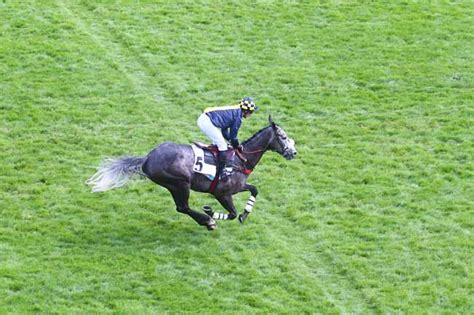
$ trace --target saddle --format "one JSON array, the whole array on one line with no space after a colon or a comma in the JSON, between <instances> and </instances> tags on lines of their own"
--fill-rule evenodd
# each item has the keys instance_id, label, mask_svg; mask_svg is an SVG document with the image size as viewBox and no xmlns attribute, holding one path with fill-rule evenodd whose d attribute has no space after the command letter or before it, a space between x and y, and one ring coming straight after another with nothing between
<instances>
[{"instance_id":1,"label":"saddle","mask_svg":"<svg viewBox=\"0 0 474 315\"><path fill-rule=\"evenodd\" d=\"M217 145L212 144L210 145L195 141L192 143L206 152L208 152L212 153L214 157L215 163L217 163L218 157L218 153L219 151ZM241 151L235 149L234 150L232 146L228 145L227 149L233 151L232 155L229 158L232 163L236 154L242 161L246 162L247 160L244 156Z\"/></svg>"},{"instance_id":2,"label":"saddle","mask_svg":"<svg viewBox=\"0 0 474 315\"><path fill-rule=\"evenodd\" d=\"M213 152L218 152L218 148L217 145L212 144L210 145L202 143L203 142L194 141L193 144L194 144L200 148L206 150ZM232 149L232 147L230 146L228 146L228 150Z\"/></svg>"}]
</instances>

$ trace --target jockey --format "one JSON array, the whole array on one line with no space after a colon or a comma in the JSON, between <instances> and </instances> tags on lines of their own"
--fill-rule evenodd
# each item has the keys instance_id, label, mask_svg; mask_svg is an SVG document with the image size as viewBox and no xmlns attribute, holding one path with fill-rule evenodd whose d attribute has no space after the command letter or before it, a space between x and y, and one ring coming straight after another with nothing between
<instances>
[{"instance_id":1,"label":"jockey","mask_svg":"<svg viewBox=\"0 0 474 315\"><path fill-rule=\"evenodd\" d=\"M237 135L243 118L247 118L258 109L251 97L244 97L238 105L232 106L212 107L206 108L202 114L198 118L197 123L202 132L207 135L218 148L219 152L218 174L222 177L228 176L232 172L226 172L226 167L232 169L230 165L226 165L227 161L233 150L228 150L227 144L226 140L229 141L234 149L241 149Z\"/></svg>"}]
</instances>

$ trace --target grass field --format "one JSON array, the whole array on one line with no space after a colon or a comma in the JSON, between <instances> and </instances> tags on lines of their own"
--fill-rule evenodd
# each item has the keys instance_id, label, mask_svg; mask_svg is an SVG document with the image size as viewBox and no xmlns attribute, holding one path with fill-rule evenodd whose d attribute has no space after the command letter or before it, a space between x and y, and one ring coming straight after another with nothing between
<instances>
[{"instance_id":1,"label":"grass field","mask_svg":"<svg viewBox=\"0 0 474 315\"><path fill-rule=\"evenodd\" d=\"M322 1L183 1L7 1L0 1L0 314L9 313L242 313L462 314L474 314L473 242L474 202L473 168L474 4L469 1L394 1L390 2ZM220 222L217 230L211 233L177 211L167 191L146 180L135 181L125 188L94 195L84 183L105 157L125 155L144 156L157 144L168 140L183 143L205 139L194 122L205 107L234 103L247 94L253 96L262 110L244 123L239 136L243 140L266 125L269 113L296 140L299 157L291 162L268 152L249 179L260 191L254 211L244 226L235 221ZM190 201L195 210L206 204L220 208L209 195L194 193ZM237 206L242 211L248 194L235 196Z\"/></svg>"}]
</instances>

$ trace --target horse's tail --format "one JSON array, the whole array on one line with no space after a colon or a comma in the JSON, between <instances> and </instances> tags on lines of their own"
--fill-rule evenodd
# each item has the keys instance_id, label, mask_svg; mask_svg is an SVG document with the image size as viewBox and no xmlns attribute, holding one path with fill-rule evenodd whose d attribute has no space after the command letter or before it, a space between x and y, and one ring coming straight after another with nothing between
<instances>
[{"instance_id":1,"label":"horse's tail","mask_svg":"<svg viewBox=\"0 0 474 315\"><path fill-rule=\"evenodd\" d=\"M133 175L138 174L143 176L147 176L142 171L142 166L146 159L146 157L123 157L115 159L107 159L103 161L98 170L91 178L85 182L92 187L92 192L103 192L115 188L122 187L130 180Z\"/></svg>"}]
</instances>

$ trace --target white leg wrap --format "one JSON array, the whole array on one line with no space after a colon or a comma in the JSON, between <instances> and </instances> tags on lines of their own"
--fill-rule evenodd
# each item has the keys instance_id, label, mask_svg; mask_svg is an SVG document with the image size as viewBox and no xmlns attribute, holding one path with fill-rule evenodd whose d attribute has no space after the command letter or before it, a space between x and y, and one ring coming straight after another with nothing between
<instances>
[{"instance_id":1,"label":"white leg wrap","mask_svg":"<svg viewBox=\"0 0 474 315\"><path fill-rule=\"evenodd\" d=\"M227 220L228 218L228 214L221 213L215 212L213 215L213 219L220 220Z\"/></svg>"},{"instance_id":2,"label":"white leg wrap","mask_svg":"<svg viewBox=\"0 0 474 315\"><path fill-rule=\"evenodd\" d=\"M252 212L253 207L255 203L256 199L254 196L250 196L247 202L245 207L245 211L250 212L248 213Z\"/></svg>"}]
</instances>

